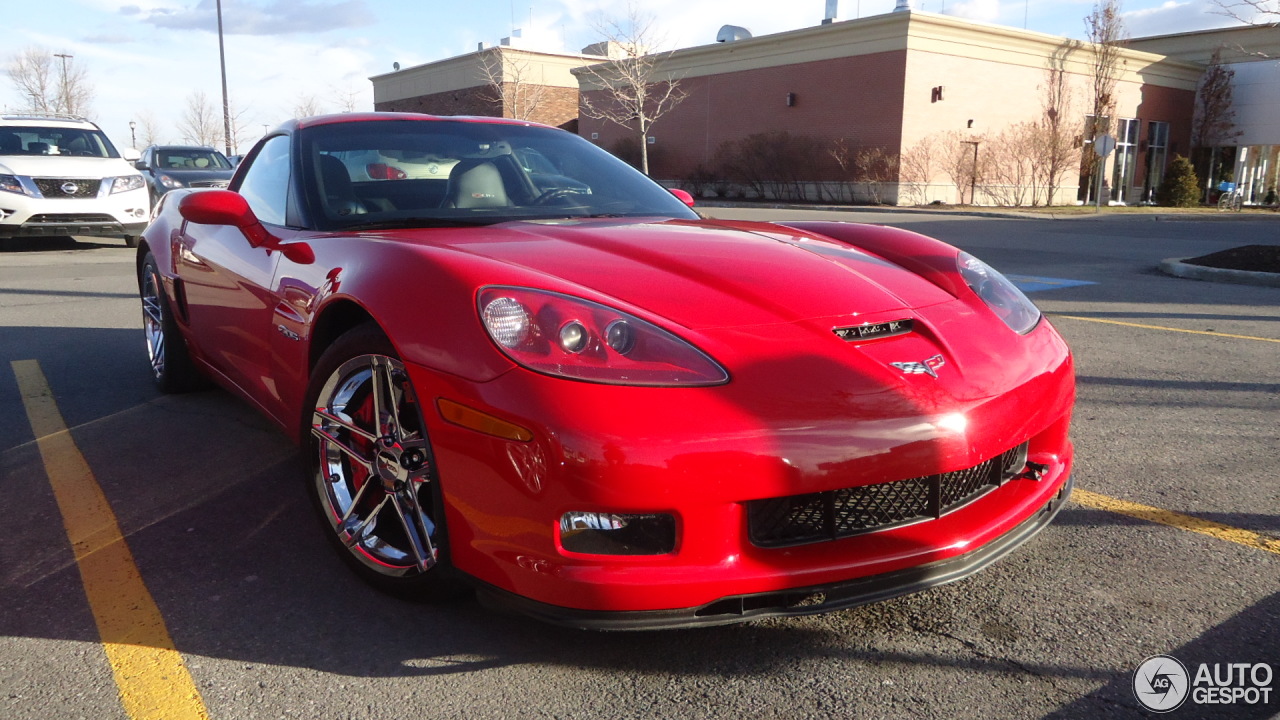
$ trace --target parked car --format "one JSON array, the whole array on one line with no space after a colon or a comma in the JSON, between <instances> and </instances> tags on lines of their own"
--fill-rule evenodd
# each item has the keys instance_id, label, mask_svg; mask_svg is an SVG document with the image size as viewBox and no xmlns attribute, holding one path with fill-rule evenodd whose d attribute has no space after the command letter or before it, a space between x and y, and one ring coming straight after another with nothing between
<instances>
[{"instance_id":1,"label":"parked car","mask_svg":"<svg viewBox=\"0 0 1280 720\"><path fill-rule=\"evenodd\" d=\"M146 176L153 198L157 199L170 190L181 188L226 188L234 172L234 166L228 158L213 148L200 146L154 145L146 148L135 166Z\"/></svg>"},{"instance_id":2,"label":"parked car","mask_svg":"<svg viewBox=\"0 0 1280 720\"><path fill-rule=\"evenodd\" d=\"M0 238L71 236L119 237L132 247L146 224L151 206L143 178L127 161L138 158L135 150L118 151L97 125L83 118L68 115L29 113L0 115Z\"/></svg>"},{"instance_id":3,"label":"parked car","mask_svg":"<svg viewBox=\"0 0 1280 720\"><path fill-rule=\"evenodd\" d=\"M1068 498L1073 454L1068 432L1074 397L1073 358L1061 337L1030 301L997 271L966 252L906 230L834 222L754 223L701 220L688 204L591 143L561 130L512 120L369 113L290 120L249 152L228 189L166 193L139 251L139 281L150 368L161 391L180 391L213 380L258 408L301 444L305 475L324 533L357 574L391 593L429 598L469 584L486 598L551 622L579 627L625 629L726 623L767 616L821 613L958 580L992 562L1043 529ZM448 159L449 177L362 178L370 159L410 152ZM539 188L516 157L533 150L574 185Z\"/></svg>"}]
</instances>

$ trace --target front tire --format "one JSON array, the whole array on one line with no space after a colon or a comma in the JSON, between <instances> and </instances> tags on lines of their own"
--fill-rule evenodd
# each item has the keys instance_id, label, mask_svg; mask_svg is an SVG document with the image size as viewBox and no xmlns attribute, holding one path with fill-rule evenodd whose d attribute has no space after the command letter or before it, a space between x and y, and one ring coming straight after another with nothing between
<instances>
[{"instance_id":1,"label":"front tire","mask_svg":"<svg viewBox=\"0 0 1280 720\"><path fill-rule=\"evenodd\" d=\"M456 595L461 586L449 563L440 483L417 395L391 343L376 325L368 323L345 333L322 354L312 375L305 406L303 450L310 493L330 541L341 556L365 581L390 594L417 599L439 599Z\"/></svg>"},{"instance_id":2,"label":"front tire","mask_svg":"<svg viewBox=\"0 0 1280 720\"><path fill-rule=\"evenodd\" d=\"M162 393L180 393L202 388L207 384L191 360L187 346L171 310L158 270L157 262L153 254L149 252L145 256L139 279L140 295L142 305L144 333L154 381Z\"/></svg>"}]
</instances>

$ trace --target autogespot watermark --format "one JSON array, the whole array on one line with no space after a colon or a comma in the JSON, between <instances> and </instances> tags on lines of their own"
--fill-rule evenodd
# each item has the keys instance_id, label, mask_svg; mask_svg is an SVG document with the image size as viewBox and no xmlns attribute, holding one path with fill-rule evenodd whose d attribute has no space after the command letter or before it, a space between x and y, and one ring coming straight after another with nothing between
<instances>
[{"instance_id":1,"label":"autogespot watermark","mask_svg":"<svg viewBox=\"0 0 1280 720\"><path fill-rule=\"evenodd\" d=\"M1160 713L1175 711L1189 700L1194 705L1265 705L1272 701L1273 668L1268 663L1200 663L1192 674L1180 660L1168 655L1155 655L1144 660L1135 671L1133 677L1133 690L1136 698L1147 709Z\"/></svg>"}]
</instances>

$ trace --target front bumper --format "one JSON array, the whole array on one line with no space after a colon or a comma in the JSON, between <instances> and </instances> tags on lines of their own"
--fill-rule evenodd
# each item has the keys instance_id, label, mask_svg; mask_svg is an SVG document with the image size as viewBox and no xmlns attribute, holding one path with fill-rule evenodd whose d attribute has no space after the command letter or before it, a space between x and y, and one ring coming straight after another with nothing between
<instances>
[{"instance_id":1,"label":"front bumper","mask_svg":"<svg viewBox=\"0 0 1280 720\"><path fill-rule=\"evenodd\" d=\"M725 597L699 606L678 609L639 611L596 611L562 607L535 601L480 582L477 591L482 603L523 613L549 623L588 630L647 630L720 625L773 617L820 614L882 601L960 580L983 569L1008 554L1048 526L1068 500L1073 486L1072 478L1068 478L1055 495L1030 517L998 538L970 552L947 559L872 576L814 586Z\"/></svg>"},{"instance_id":2,"label":"front bumper","mask_svg":"<svg viewBox=\"0 0 1280 720\"><path fill-rule=\"evenodd\" d=\"M148 224L144 221L127 223L89 217L70 215L42 219L37 222L30 222L12 227L7 224L0 224L0 236L17 237L53 237L76 236L103 237L139 237Z\"/></svg>"},{"instance_id":3,"label":"front bumper","mask_svg":"<svg viewBox=\"0 0 1280 720\"><path fill-rule=\"evenodd\" d=\"M109 237L137 237L147 227L150 213L150 198L145 188L114 194L99 193L97 197L81 198L39 198L0 192L0 237L51 237L74 236Z\"/></svg>"}]
</instances>

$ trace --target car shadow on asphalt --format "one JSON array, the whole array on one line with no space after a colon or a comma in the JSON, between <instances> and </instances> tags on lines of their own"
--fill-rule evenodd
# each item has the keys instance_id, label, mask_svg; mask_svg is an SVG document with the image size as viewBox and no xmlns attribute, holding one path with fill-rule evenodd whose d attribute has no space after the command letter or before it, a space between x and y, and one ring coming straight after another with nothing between
<instances>
[{"instance_id":1,"label":"car shadow on asphalt","mask_svg":"<svg viewBox=\"0 0 1280 720\"><path fill-rule=\"evenodd\" d=\"M1208 664L1211 673L1216 670L1215 665L1268 662L1274 673L1280 655L1280 637L1276 633L1276 626L1280 619L1280 593L1275 593L1201 634L1194 640L1164 654L1174 657L1184 665L1194 685L1200 663ZM1135 667L1112 675L1103 687L1045 716L1044 720L1066 720L1070 718L1128 717L1161 717L1140 708L1136 702L1134 671L1138 669L1135 662ZM1202 704L1197 701L1197 687L1192 687L1181 707L1168 715L1174 717L1228 717L1238 720L1250 720L1275 717L1280 685L1275 682L1274 674L1269 674L1270 702L1249 704L1241 701L1230 704Z\"/></svg>"}]
</instances>

